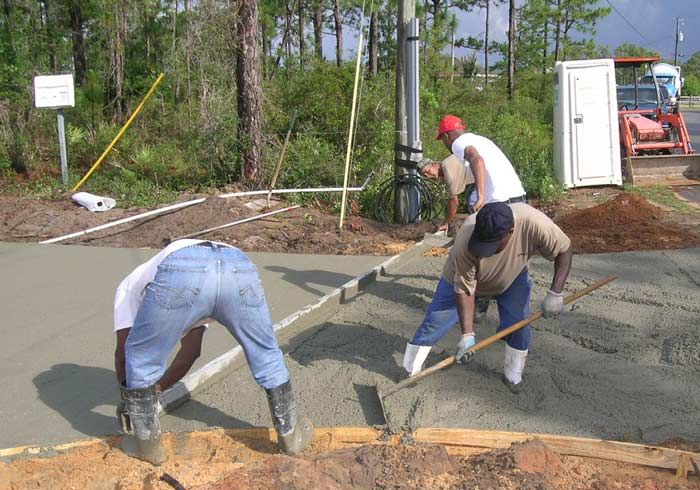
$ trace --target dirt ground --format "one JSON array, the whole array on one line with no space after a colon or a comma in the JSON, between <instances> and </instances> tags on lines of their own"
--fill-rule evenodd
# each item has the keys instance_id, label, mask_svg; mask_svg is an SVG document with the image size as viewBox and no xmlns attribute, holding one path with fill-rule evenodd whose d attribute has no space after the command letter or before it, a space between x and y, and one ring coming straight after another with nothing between
<instances>
[{"instance_id":1,"label":"dirt ground","mask_svg":"<svg viewBox=\"0 0 700 490\"><path fill-rule=\"evenodd\" d=\"M559 223L572 238L576 253L591 253L638 250L687 248L700 245L700 211L682 212L653 205L640 196L624 193L616 188L584 188L569 191L565 199L553 207L532 202ZM343 232L337 232L338 216L319 205L292 210L282 214L203 235L204 238L227 242L247 251L357 255L395 255L434 230L432 222L405 226L381 223L358 216L356 206L351 205L350 214ZM60 243L96 246L161 248L168 240L265 212L265 200L223 199L210 195L204 203L166 214L136 221ZM104 213L92 213L72 202L67 194L62 200L39 200L0 194L0 241L18 241L35 242L71 233L148 211L146 208L114 209ZM272 200L272 210L285 207L284 201ZM182 195L180 201L187 201L204 195Z\"/></svg>"},{"instance_id":2,"label":"dirt ground","mask_svg":"<svg viewBox=\"0 0 700 490\"><path fill-rule=\"evenodd\" d=\"M672 471L586 458L560 456L539 440L517 443L508 448L482 452L469 448L459 448L428 444L404 445L378 444L348 445L321 436L303 455L296 457L277 454L274 446L266 440L234 438L219 430L178 435L166 434L164 440L169 460L159 468L129 458L118 449L118 438L45 457L19 458L8 463L0 462L0 489L18 490L44 488L80 489L159 490L178 488L209 490L268 489L441 489L660 489L700 489L700 481L692 475L689 480L678 479Z\"/></svg>"},{"instance_id":3,"label":"dirt ground","mask_svg":"<svg viewBox=\"0 0 700 490\"><path fill-rule=\"evenodd\" d=\"M700 234L670 222L666 217L667 213L659 207L652 204L639 195L624 192L603 203L587 208L577 209L559 217L555 213L555 218L559 225L572 239L572 243L575 253L595 253L688 248L700 244Z\"/></svg>"},{"instance_id":4,"label":"dirt ground","mask_svg":"<svg viewBox=\"0 0 700 490\"><path fill-rule=\"evenodd\" d=\"M316 207L303 207L274 216L209 233L201 237L233 244L244 251L357 255L394 255L404 250L434 229L431 223L402 226L380 223L351 214L348 218L343 233L338 232L338 216ZM206 201L177 211L128 223L81 237L67 240L60 243L96 246L162 248L167 240L267 212L261 205L266 201L227 199L210 196ZM71 233L148 211L148 208L114 209L101 213L92 213L74 203L69 199L50 201L0 195L0 241L18 241L35 242ZM283 208L286 204L277 200L271 200L271 210ZM182 202L205 196L190 195L181 197Z\"/></svg>"}]
</instances>

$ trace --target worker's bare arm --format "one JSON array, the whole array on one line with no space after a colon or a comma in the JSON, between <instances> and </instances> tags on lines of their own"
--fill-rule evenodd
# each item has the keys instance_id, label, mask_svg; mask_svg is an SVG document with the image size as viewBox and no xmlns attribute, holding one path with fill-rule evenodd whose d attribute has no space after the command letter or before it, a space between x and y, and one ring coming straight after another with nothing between
<instances>
[{"instance_id":1,"label":"worker's bare arm","mask_svg":"<svg viewBox=\"0 0 700 490\"><path fill-rule=\"evenodd\" d=\"M201 326L191 329L181 340L181 346L173 361L159 381L156 384L157 391L163 391L179 381L187 373L201 353L201 348L205 327Z\"/></svg>"},{"instance_id":2,"label":"worker's bare arm","mask_svg":"<svg viewBox=\"0 0 700 490\"><path fill-rule=\"evenodd\" d=\"M571 269L573 253L572 249L570 246L567 250L556 256L554 263L554 275L550 289L557 294L562 292Z\"/></svg>"},{"instance_id":3,"label":"worker's bare arm","mask_svg":"<svg viewBox=\"0 0 700 490\"><path fill-rule=\"evenodd\" d=\"M115 362L115 370L118 381L120 385L124 384L126 379L125 368L125 345L130 329L130 328L117 330L116 335Z\"/></svg>"},{"instance_id":4,"label":"worker's bare arm","mask_svg":"<svg viewBox=\"0 0 700 490\"><path fill-rule=\"evenodd\" d=\"M486 181L487 175L483 159L477 150L474 146L469 146L465 148L464 155L465 160L469 162L472 173L474 177L476 192L477 190L477 200L474 206L474 212L478 211L485 203Z\"/></svg>"},{"instance_id":5,"label":"worker's bare arm","mask_svg":"<svg viewBox=\"0 0 700 490\"><path fill-rule=\"evenodd\" d=\"M460 292L455 292L456 303L462 334L466 334L473 333L473 321L475 305L475 296Z\"/></svg>"},{"instance_id":6,"label":"worker's bare arm","mask_svg":"<svg viewBox=\"0 0 700 490\"><path fill-rule=\"evenodd\" d=\"M446 215L442 223L438 228L438 231L444 230L448 230L450 224L456 216L459 204L459 196L451 196L447 204Z\"/></svg>"}]
</instances>

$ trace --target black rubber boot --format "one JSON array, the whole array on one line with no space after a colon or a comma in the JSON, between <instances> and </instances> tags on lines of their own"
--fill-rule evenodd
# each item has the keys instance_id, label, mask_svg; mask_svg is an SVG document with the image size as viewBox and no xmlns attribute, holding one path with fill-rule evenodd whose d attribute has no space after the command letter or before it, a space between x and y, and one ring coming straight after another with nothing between
<instances>
[{"instance_id":1,"label":"black rubber boot","mask_svg":"<svg viewBox=\"0 0 700 490\"><path fill-rule=\"evenodd\" d=\"M515 384L508 379L504 374L501 378L503 382L507 387L513 394L518 394L522 391L524 380L517 384Z\"/></svg>"},{"instance_id":2,"label":"black rubber boot","mask_svg":"<svg viewBox=\"0 0 700 490\"><path fill-rule=\"evenodd\" d=\"M154 385L149 387L140 389L122 389L122 395L125 401L132 434L125 435L123 440L122 449L129 455L156 465L162 464L166 460L161 443L161 429L157 410L158 396Z\"/></svg>"},{"instance_id":3,"label":"black rubber boot","mask_svg":"<svg viewBox=\"0 0 700 490\"><path fill-rule=\"evenodd\" d=\"M313 438L314 432L312 424L306 417L302 417L301 420L297 420L297 411L290 380L280 386L270 389L266 389L269 404L274 427L278 436L278 443L282 451L288 454L296 454L302 451L309 445Z\"/></svg>"}]
</instances>

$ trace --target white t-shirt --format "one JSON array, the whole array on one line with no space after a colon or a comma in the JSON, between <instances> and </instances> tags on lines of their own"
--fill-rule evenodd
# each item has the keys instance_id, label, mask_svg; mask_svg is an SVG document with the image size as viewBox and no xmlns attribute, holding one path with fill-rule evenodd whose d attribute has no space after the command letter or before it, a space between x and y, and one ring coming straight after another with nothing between
<instances>
[{"instance_id":1,"label":"white t-shirt","mask_svg":"<svg viewBox=\"0 0 700 490\"><path fill-rule=\"evenodd\" d=\"M483 159L486 172L485 203L496 202L504 202L509 199L525 195L525 191L510 161L497 145L487 138L471 133L464 133L455 140L452 145L452 152L471 172L470 163L464 159L464 152L467 147L472 146L476 149ZM472 206L476 201L476 190L468 200Z\"/></svg>"},{"instance_id":2,"label":"white t-shirt","mask_svg":"<svg viewBox=\"0 0 700 490\"><path fill-rule=\"evenodd\" d=\"M117 289L114 302L114 331L132 327L137 313L144 296L146 286L155 278L159 264L169 255L183 248L205 242L205 240L189 239L184 239L173 242L149 260L136 268L121 282ZM214 242L217 246L232 247L224 243Z\"/></svg>"}]
</instances>

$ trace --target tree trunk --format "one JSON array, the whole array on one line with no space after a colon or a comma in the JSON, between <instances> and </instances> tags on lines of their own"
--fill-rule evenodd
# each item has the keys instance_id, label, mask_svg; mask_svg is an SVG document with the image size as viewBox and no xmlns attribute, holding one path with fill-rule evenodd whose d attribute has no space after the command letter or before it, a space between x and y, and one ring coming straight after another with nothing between
<instances>
[{"instance_id":1,"label":"tree trunk","mask_svg":"<svg viewBox=\"0 0 700 490\"><path fill-rule=\"evenodd\" d=\"M263 170L261 158L262 143L261 126L261 99L260 74L258 44L259 35L258 28L258 0L240 0L237 25L238 29L238 47L236 51L236 70L238 125L238 135L242 164L242 176L245 181L257 181L262 178Z\"/></svg>"},{"instance_id":2,"label":"tree trunk","mask_svg":"<svg viewBox=\"0 0 700 490\"><path fill-rule=\"evenodd\" d=\"M75 80L77 86L83 86L86 80L86 73L87 69L86 64L85 46L83 28L83 19L81 6L77 0L70 1L69 9L72 32L72 45Z\"/></svg>"},{"instance_id":3,"label":"tree trunk","mask_svg":"<svg viewBox=\"0 0 700 490\"><path fill-rule=\"evenodd\" d=\"M267 18L263 17L261 21L261 32L262 54L261 69L262 67L262 75L263 79L270 79L269 66L269 57L270 45L271 41L267 34L268 28L268 22Z\"/></svg>"},{"instance_id":4,"label":"tree trunk","mask_svg":"<svg viewBox=\"0 0 700 490\"><path fill-rule=\"evenodd\" d=\"M508 43L508 96L510 100L514 97L515 83L515 32L516 28L515 15L515 0L509 0L509 20Z\"/></svg>"},{"instance_id":5,"label":"tree trunk","mask_svg":"<svg viewBox=\"0 0 700 490\"><path fill-rule=\"evenodd\" d=\"M484 87L488 86L489 66L488 60L489 44L489 32L490 0L485 0L486 15L485 24L485 32L484 55L484 76L485 74L484 83Z\"/></svg>"},{"instance_id":6,"label":"tree trunk","mask_svg":"<svg viewBox=\"0 0 700 490\"><path fill-rule=\"evenodd\" d=\"M322 27L323 29L323 16L324 6L322 0L316 0L314 7L312 20L314 33L314 47L316 58L323 61L323 50L322 46L323 34Z\"/></svg>"},{"instance_id":7,"label":"tree trunk","mask_svg":"<svg viewBox=\"0 0 700 490\"><path fill-rule=\"evenodd\" d=\"M177 41L178 33L177 29L178 17L178 12L179 0L173 0L173 10L174 12L173 16L172 37L172 45L171 49L173 58L177 59L176 58ZM173 96L175 105L177 105L179 100L180 84L180 70L175 70L175 81L174 92Z\"/></svg>"},{"instance_id":8,"label":"tree trunk","mask_svg":"<svg viewBox=\"0 0 700 490\"><path fill-rule=\"evenodd\" d=\"M127 19L126 21L125 0L117 0L115 7L115 30L112 42L111 57L111 61L113 70L114 90L114 119L121 124L124 121L126 113L126 104L124 98L123 90L125 59L126 27Z\"/></svg>"},{"instance_id":9,"label":"tree trunk","mask_svg":"<svg viewBox=\"0 0 700 490\"><path fill-rule=\"evenodd\" d=\"M456 35L456 29L454 24L451 29L450 46L450 82L453 83L454 81L455 51Z\"/></svg>"},{"instance_id":10,"label":"tree trunk","mask_svg":"<svg viewBox=\"0 0 700 490\"><path fill-rule=\"evenodd\" d=\"M340 6L340 0L334 0L334 7L333 14L335 27L336 39L336 60L337 66L342 66L343 42L343 33L342 20Z\"/></svg>"},{"instance_id":11,"label":"tree trunk","mask_svg":"<svg viewBox=\"0 0 700 490\"><path fill-rule=\"evenodd\" d=\"M561 23L560 14L561 4L561 0L557 0L556 23L555 39L554 56L554 60L555 62L560 60L559 53L560 55Z\"/></svg>"},{"instance_id":12,"label":"tree trunk","mask_svg":"<svg viewBox=\"0 0 700 490\"><path fill-rule=\"evenodd\" d=\"M298 0L298 27L299 47L299 51L300 69L304 69L304 57L305 45L304 22L304 0Z\"/></svg>"},{"instance_id":13,"label":"tree trunk","mask_svg":"<svg viewBox=\"0 0 700 490\"><path fill-rule=\"evenodd\" d=\"M285 65L287 72L289 72L289 65L292 53L291 50L291 32L293 32L292 27L292 17L294 6L289 4L289 0L285 0L285 33L283 42L285 49L286 56Z\"/></svg>"},{"instance_id":14,"label":"tree trunk","mask_svg":"<svg viewBox=\"0 0 700 490\"><path fill-rule=\"evenodd\" d=\"M561 57L562 61L566 61L566 50L568 42L568 33L571 25L573 21L569 19L569 12L568 7L565 11L564 20L563 38L562 45L562 50Z\"/></svg>"},{"instance_id":15,"label":"tree trunk","mask_svg":"<svg viewBox=\"0 0 700 490\"><path fill-rule=\"evenodd\" d=\"M3 0L3 13L5 18L4 22L4 26L7 49L5 56L5 60L10 66L14 65L16 58L16 52L15 52L11 26L12 21L11 20L13 7L10 0Z\"/></svg>"},{"instance_id":16,"label":"tree trunk","mask_svg":"<svg viewBox=\"0 0 700 490\"><path fill-rule=\"evenodd\" d=\"M372 11L370 19L369 34L369 75L374 78L378 72L378 15L376 11Z\"/></svg>"},{"instance_id":17,"label":"tree trunk","mask_svg":"<svg viewBox=\"0 0 700 490\"><path fill-rule=\"evenodd\" d=\"M192 121L191 104L190 105L192 90L191 61L192 41L191 37L190 14L190 0L185 0L184 6L185 22L185 50L186 72L186 83L187 87L186 100L188 119L188 128L191 128Z\"/></svg>"},{"instance_id":18,"label":"tree trunk","mask_svg":"<svg viewBox=\"0 0 700 490\"><path fill-rule=\"evenodd\" d=\"M542 74L546 76L547 70L547 65L548 43L548 27L549 25L547 21L545 20L543 28L543 47L542 54L543 58L542 63Z\"/></svg>"},{"instance_id":19,"label":"tree trunk","mask_svg":"<svg viewBox=\"0 0 700 490\"><path fill-rule=\"evenodd\" d=\"M52 16L54 10L50 7L49 0L40 0L40 10L42 23L45 30L45 34L47 42L47 49L49 60L49 69L54 75L58 71L56 55L56 50L55 39L53 29L54 22Z\"/></svg>"}]
</instances>

